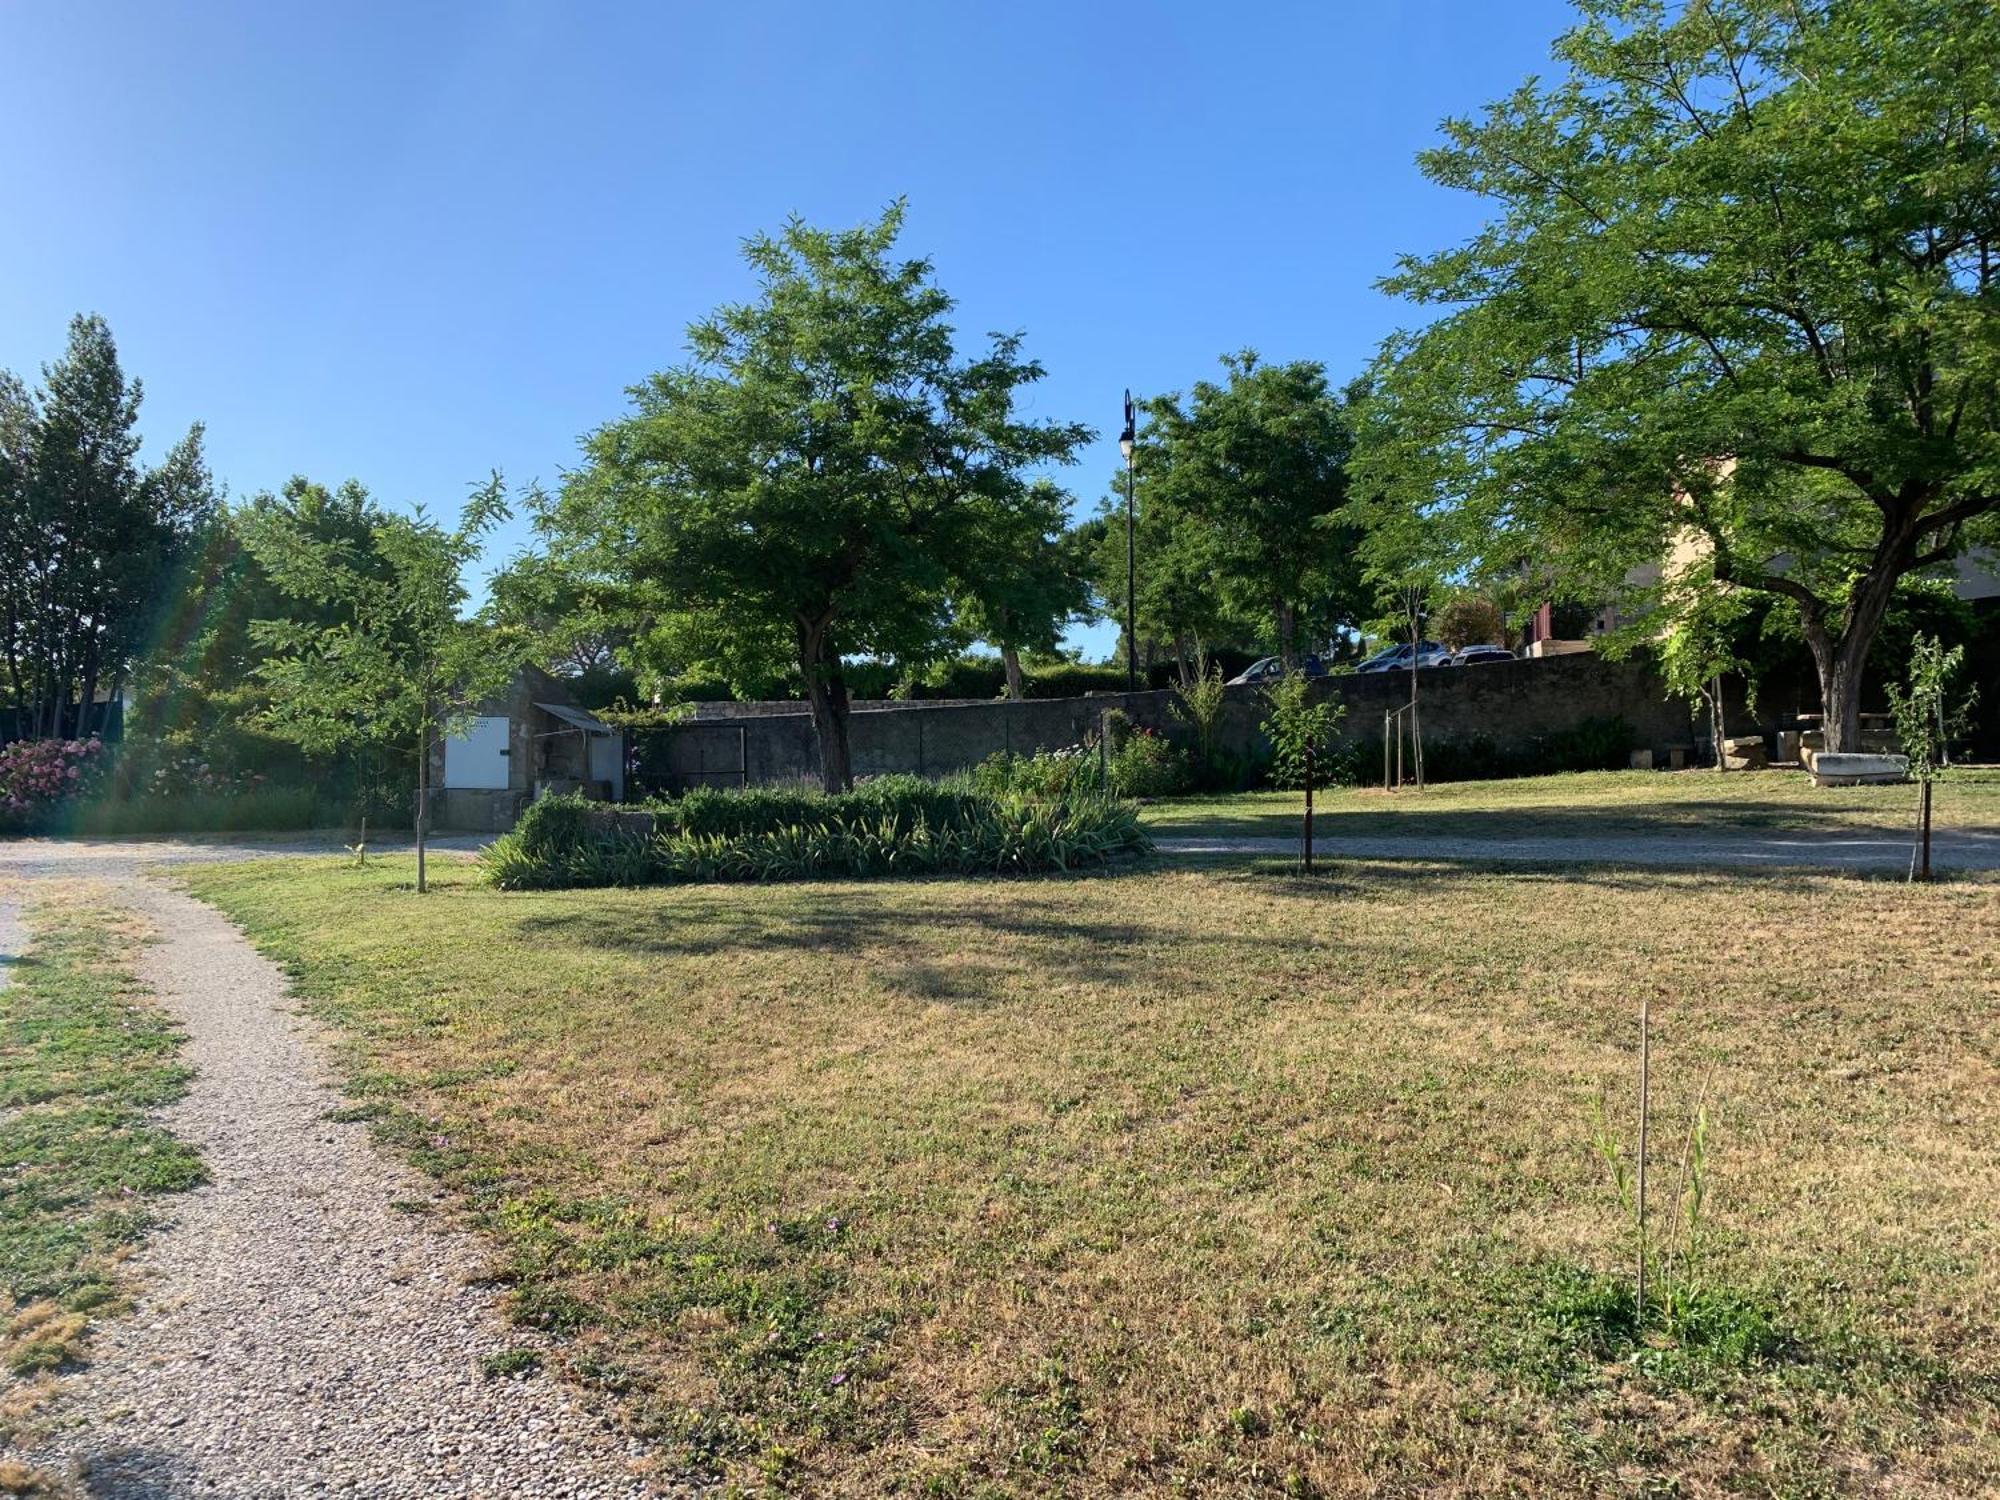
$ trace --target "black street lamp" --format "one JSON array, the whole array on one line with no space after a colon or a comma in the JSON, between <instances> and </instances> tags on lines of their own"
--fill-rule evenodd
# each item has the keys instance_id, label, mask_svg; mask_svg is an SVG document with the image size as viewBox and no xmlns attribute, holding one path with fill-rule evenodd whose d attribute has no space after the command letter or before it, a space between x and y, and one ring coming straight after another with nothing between
<instances>
[{"instance_id":1,"label":"black street lamp","mask_svg":"<svg viewBox=\"0 0 2000 1500\"><path fill-rule=\"evenodd\" d=\"M1124 399L1124 424L1119 437L1119 448L1125 462L1125 513L1127 537L1127 578L1125 630L1127 650L1127 693L1136 691L1135 568L1133 464L1136 434L1134 404L1128 387Z\"/></svg>"}]
</instances>

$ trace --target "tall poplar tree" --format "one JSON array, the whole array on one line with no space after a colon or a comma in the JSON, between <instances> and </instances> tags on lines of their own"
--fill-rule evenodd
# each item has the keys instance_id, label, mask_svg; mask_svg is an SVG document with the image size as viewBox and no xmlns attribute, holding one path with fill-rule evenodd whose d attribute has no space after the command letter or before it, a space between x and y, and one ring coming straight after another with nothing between
<instances>
[{"instance_id":1,"label":"tall poplar tree","mask_svg":"<svg viewBox=\"0 0 2000 1500\"><path fill-rule=\"evenodd\" d=\"M179 568L214 503L214 488L203 457L201 427L195 425L153 468L141 465L137 420L143 392L138 381L126 381L110 329L95 315L72 319L66 353L43 371L42 389L32 392L16 376L0 371L0 640L0 668L20 733L29 738L79 736L97 727L96 700L116 696L171 596Z\"/></svg>"}]
</instances>

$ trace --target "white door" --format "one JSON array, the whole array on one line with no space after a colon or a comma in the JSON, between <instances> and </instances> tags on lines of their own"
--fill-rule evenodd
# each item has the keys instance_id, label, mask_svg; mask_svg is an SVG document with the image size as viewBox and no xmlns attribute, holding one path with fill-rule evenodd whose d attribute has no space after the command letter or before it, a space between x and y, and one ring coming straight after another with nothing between
<instances>
[{"instance_id":1,"label":"white door","mask_svg":"<svg viewBox=\"0 0 2000 1500\"><path fill-rule=\"evenodd\" d=\"M471 719L462 733L446 738L443 782L444 788L502 790L510 786L509 739L510 720L504 716L484 716Z\"/></svg>"},{"instance_id":2,"label":"white door","mask_svg":"<svg viewBox=\"0 0 2000 1500\"><path fill-rule=\"evenodd\" d=\"M589 773L592 780L609 783L613 800L622 800L624 774L622 735L591 735L588 740Z\"/></svg>"}]
</instances>

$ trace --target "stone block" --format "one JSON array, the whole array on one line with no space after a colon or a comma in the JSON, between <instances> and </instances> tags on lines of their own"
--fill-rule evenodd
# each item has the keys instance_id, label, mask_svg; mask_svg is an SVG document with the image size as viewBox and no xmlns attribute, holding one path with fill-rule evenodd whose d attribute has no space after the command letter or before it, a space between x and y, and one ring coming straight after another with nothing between
<instances>
[{"instance_id":1,"label":"stone block","mask_svg":"<svg viewBox=\"0 0 2000 1500\"><path fill-rule=\"evenodd\" d=\"M1902 755L1849 753L1837 754L1822 751L1815 756L1811 770L1815 784L1821 786L1842 786L1862 784L1890 784L1908 780L1909 759Z\"/></svg>"},{"instance_id":2,"label":"stone block","mask_svg":"<svg viewBox=\"0 0 2000 1500\"><path fill-rule=\"evenodd\" d=\"M1638 749L1630 752L1629 763L1629 768L1633 770L1654 770L1654 752L1649 749Z\"/></svg>"},{"instance_id":3,"label":"stone block","mask_svg":"<svg viewBox=\"0 0 2000 1500\"><path fill-rule=\"evenodd\" d=\"M1765 742L1761 736L1746 736L1726 739L1722 742L1722 764L1725 769L1734 770L1763 769L1768 761Z\"/></svg>"}]
</instances>

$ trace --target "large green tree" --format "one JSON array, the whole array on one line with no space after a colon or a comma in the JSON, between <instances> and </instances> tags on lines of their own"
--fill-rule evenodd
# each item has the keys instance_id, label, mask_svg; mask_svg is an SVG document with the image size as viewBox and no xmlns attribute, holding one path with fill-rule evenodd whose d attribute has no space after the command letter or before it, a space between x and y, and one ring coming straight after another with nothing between
<instances>
[{"instance_id":1,"label":"large green tree","mask_svg":"<svg viewBox=\"0 0 2000 1500\"><path fill-rule=\"evenodd\" d=\"M1899 581L1993 538L2000 493L2000 12L1983 0L1584 0L1579 24L1556 44L1561 81L1528 84L1476 120L1453 120L1420 164L1431 179L1493 200L1490 225L1460 248L1404 261L1388 288L1444 312L1426 329L1388 344L1362 436L1359 472L1369 499L1424 519L1448 576L1525 557L1560 570L1565 593L1614 597L1636 566L1703 554L1717 583L1774 594L1793 610L1819 670L1830 748L1855 744L1862 668Z\"/></svg>"},{"instance_id":2,"label":"large green tree","mask_svg":"<svg viewBox=\"0 0 2000 1500\"><path fill-rule=\"evenodd\" d=\"M1219 563L1213 528L1172 502L1165 486L1156 482L1162 470L1150 420L1140 426L1134 464L1134 528L1131 560L1137 656L1143 668L1171 652L1184 683L1191 681L1195 661L1202 647L1255 640L1257 631L1231 613L1216 580ZM1123 661L1128 558L1122 472L1097 514L1080 532L1089 547L1094 585L1104 613L1120 625L1121 640L1116 659Z\"/></svg>"},{"instance_id":3,"label":"large green tree","mask_svg":"<svg viewBox=\"0 0 2000 1500\"><path fill-rule=\"evenodd\" d=\"M1019 335L997 336L979 357L960 358L947 317L953 305L926 261L894 258L903 212L900 203L865 227L832 233L797 222L747 242L746 255L762 286L755 301L724 307L690 328L692 361L632 388L633 411L586 439L586 462L539 517L555 559L582 578L618 585L647 618L632 649L681 670L714 670L745 691L796 667L811 705L827 788L851 785L844 657L866 656L917 665L952 649L960 638L950 607L955 595L978 596L982 576L1006 560L1007 539L1033 535L1043 503L1027 476L1036 465L1068 461L1091 433L1080 425L1021 419L1016 398L1044 372L1022 356Z\"/></svg>"},{"instance_id":4,"label":"large green tree","mask_svg":"<svg viewBox=\"0 0 2000 1500\"><path fill-rule=\"evenodd\" d=\"M1076 532L1068 528L1069 495L1051 482L1041 479L1030 486L1020 505L988 508L989 525L978 549L990 562L960 582L954 610L966 636L992 644L1001 653L1007 697L1017 700L1026 697L1021 653L1055 654L1065 625L1090 612L1089 560Z\"/></svg>"},{"instance_id":5,"label":"large green tree","mask_svg":"<svg viewBox=\"0 0 2000 1500\"><path fill-rule=\"evenodd\" d=\"M215 499L197 424L151 468L139 462L141 385L125 378L110 330L99 316L79 316L71 322L67 352L43 371L43 388L34 392L10 372L0 372L0 637L5 692L25 737L75 737L96 726L92 707L101 694L115 696L150 638Z\"/></svg>"},{"instance_id":6,"label":"large green tree","mask_svg":"<svg viewBox=\"0 0 2000 1500\"><path fill-rule=\"evenodd\" d=\"M479 555L484 537L508 514L502 481L497 473L470 498L456 527L448 529L423 514L376 513L365 551L287 507L274 506L246 514L243 533L251 553L290 606L283 614L252 622L252 639L266 653L257 670L271 693L265 721L315 755L401 745L414 750L417 769L414 816L418 891L427 889L426 856L431 749L440 738L461 728L479 702L504 686L517 665L504 636L462 614L469 596L463 574Z\"/></svg>"},{"instance_id":7,"label":"large green tree","mask_svg":"<svg viewBox=\"0 0 2000 1500\"><path fill-rule=\"evenodd\" d=\"M1224 382L1197 381L1185 402L1175 396L1149 402L1150 496L1158 505L1176 510L1205 532L1214 589L1239 618L1261 618L1282 662L1293 667L1302 624L1315 632L1357 619L1365 604L1355 533L1342 520L1352 439L1343 399L1330 388L1324 366L1308 361L1266 365L1249 350L1223 357Z\"/></svg>"}]
</instances>

